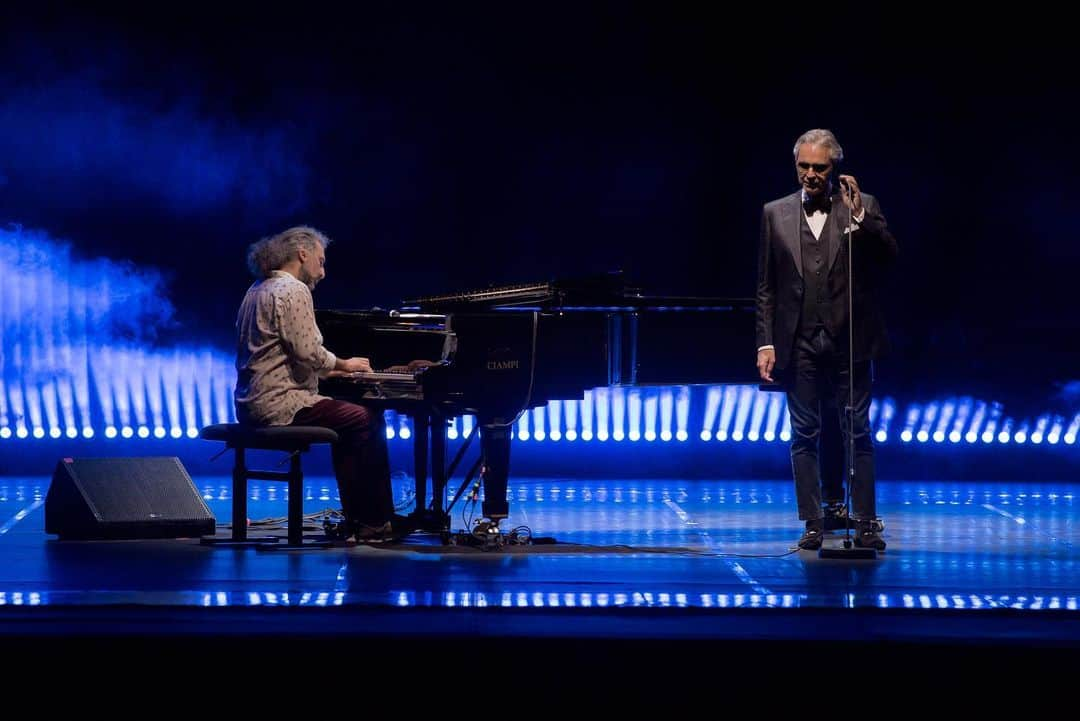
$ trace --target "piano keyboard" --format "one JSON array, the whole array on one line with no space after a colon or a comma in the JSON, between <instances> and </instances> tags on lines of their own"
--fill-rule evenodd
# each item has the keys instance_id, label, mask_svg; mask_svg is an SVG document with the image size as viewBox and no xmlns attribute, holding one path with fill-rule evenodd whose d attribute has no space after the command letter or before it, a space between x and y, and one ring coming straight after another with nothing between
<instances>
[{"instance_id":1,"label":"piano keyboard","mask_svg":"<svg viewBox=\"0 0 1080 721\"><path fill-rule=\"evenodd\" d=\"M385 371L375 371L373 372L358 372L346 374L345 378L355 382L371 383L392 382L416 382L416 378L419 373L415 371L389 372Z\"/></svg>"}]
</instances>

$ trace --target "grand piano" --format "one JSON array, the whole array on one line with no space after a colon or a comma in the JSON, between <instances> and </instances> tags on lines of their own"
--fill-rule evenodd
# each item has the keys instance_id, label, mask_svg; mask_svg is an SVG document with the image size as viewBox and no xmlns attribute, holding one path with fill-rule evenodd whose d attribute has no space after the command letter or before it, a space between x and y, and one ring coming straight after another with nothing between
<instances>
[{"instance_id":1,"label":"grand piano","mask_svg":"<svg viewBox=\"0 0 1080 721\"><path fill-rule=\"evenodd\" d=\"M405 300L397 311L318 309L315 316L327 347L340 356L368 356L374 368L396 370L321 381L320 392L329 396L373 405L409 415L413 419L416 487L415 520L420 528L447 533L450 519L444 507L447 484L473 438L468 438L450 465L446 466L446 430L449 418L471 413L477 417L481 452L459 489L458 497L478 472L474 493L482 482L484 523L493 528L508 515L507 488L514 423L521 414L548 401L582 398L586 390L607 386L755 383L753 299L737 298L650 296L631 286L620 272L595 277L514 285ZM419 358L434 364L410 371L400 368ZM427 496L429 449L432 486L430 502Z\"/></svg>"}]
</instances>

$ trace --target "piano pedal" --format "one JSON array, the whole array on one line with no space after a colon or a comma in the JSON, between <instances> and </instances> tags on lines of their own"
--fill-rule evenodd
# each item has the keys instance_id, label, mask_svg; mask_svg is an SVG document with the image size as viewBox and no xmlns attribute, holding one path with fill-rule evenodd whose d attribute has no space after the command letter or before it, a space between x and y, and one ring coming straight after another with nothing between
<instances>
[{"instance_id":1,"label":"piano pedal","mask_svg":"<svg viewBox=\"0 0 1080 721\"><path fill-rule=\"evenodd\" d=\"M484 550L499 550L507 543L506 535L501 532L497 520L482 519L476 521L472 530L468 531L463 530L449 534L449 545L478 547Z\"/></svg>"}]
</instances>

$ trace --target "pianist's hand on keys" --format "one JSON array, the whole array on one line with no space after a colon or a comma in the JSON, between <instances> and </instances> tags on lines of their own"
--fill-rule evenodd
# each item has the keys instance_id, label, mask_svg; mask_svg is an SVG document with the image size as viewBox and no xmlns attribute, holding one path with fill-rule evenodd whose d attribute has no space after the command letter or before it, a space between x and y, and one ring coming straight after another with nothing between
<instances>
[{"instance_id":1,"label":"pianist's hand on keys","mask_svg":"<svg viewBox=\"0 0 1080 721\"><path fill-rule=\"evenodd\" d=\"M391 381L412 380L425 369L441 363L435 361L415 360L406 365L393 366L377 371L349 372L333 371L326 377L339 377L354 381L377 383Z\"/></svg>"},{"instance_id":2,"label":"pianist's hand on keys","mask_svg":"<svg viewBox=\"0 0 1080 721\"><path fill-rule=\"evenodd\" d=\"M338 363L336 368L327 372L323 377L328 378L333 378L350 376L359 372L370 372L373 370L368 359L363 357L352 357L348 358L338 358Z\"/></svg>"},{"instance_id":3,"label":"pianist's hand on keys","mask_svg":"<svg viewBox=\"0 0 1080 721\"><path fill-rule=\"evenodd\" d=\"M438 364L438 361L420 360L412 360L406 365L399 365L388 367L381 372L388 373L414 374L423 369Z\"/></svg>"}]
</instances>

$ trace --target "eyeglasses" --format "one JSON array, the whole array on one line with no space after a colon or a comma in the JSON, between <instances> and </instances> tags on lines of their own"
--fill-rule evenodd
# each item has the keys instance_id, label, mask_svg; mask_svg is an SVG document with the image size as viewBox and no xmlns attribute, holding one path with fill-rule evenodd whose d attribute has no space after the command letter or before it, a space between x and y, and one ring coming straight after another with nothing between
<instances>
[{"instance_id":1,"label":"eyeglasses","mask_svg":"<svg viewBox=\"0 0 1080 721\"><path fill-rule=\"evenodd\" d=\"M813 168L814 171L818 173L823 173L831 167L831 163L820 163L798 162L797 165L801 170L807 171Z\"/></svg>"}]
</instances>

